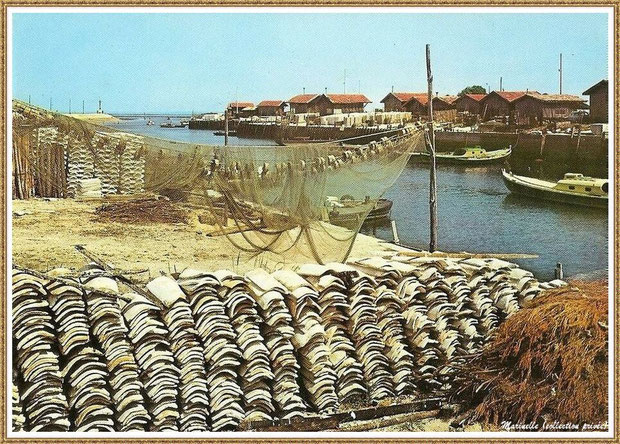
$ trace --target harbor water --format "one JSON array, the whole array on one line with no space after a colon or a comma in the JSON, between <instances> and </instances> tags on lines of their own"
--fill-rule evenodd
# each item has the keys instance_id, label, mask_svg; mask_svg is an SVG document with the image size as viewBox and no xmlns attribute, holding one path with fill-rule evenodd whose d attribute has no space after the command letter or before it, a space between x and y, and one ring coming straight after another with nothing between
<instances>
[{"instance_id":1,"label":"harbor water","mask_svg":"<svg viewBox=\"0 0 620 444\"><path fill-rule=\"evenodd\" d=\"M572 206L537 200L510 194L503 183L500 165L468 168L438 165L438 249L442 251L465 251L475 253L525 253L538 255L537 259L519 259L513 261L531 271L540 279L553 279L555 265L562 262L565 277L584 275L590 277L602 275L608 268L608 219L606 210ZM396 221L401 244L427 250L429 237L428 166L410 164L384 196L393 201L391 219ZM166 117L152 118L154 125L147 126L144 118L123 121L109 125L121 130L165 139L222 146L225 139L208 130L190 130L186 128L161 128L160 124L167 121ZM393 236L389 222L374 226L364 226L361 232L391 241ZM276 145L270 140L229 137L229 145ZM179 122L180 118L173 118L172 122Z\"/></svg>"},{"instance_id":2,"label":"harbor water","mask_svg":"<svg viewBox=\"0 0 620 444\"><path fill-rule=\"evenodd\" d=\"M164 116L152 117L153 125L147 125L147 119L139 118L122 120L117 123L108 123L105 125L119 130L170 140L211 145L224 145L224 137L214 135L212 130L191 130L187 128L163 128L159 125L170 121ZM260 139L244 138L229 136L229 145L255 146L256 145L277 145L274 141L266 139ZM174 117L169 120L176 124L181 120L188 120L190 116L184 117Z\"/></svg>"},{"instance_id":3,"label":"harbor water","mask_svg":"<svg viewBox=\"0 0 620 444\"><path fill-rule=\"evenodd\" d=\"M502 180L501 166L467 168L438 165L437 175L438 223L438 251L464 251L478 253L529 253L539 255L536 259L512 260L521 266L532 271L539 279L553 279L555 265L562 262L565 277L584 275L589 278L604 275L608 267L608 218L606 210L560 204L523 197L508 192ZM429 207L428 200L429 178L428 166L410 164L384 196L394 202L391 217L396 223L401 243L418 248L427 249L429 236ZM393 240L390 224L375 227L376 236L388 240ZM364 232L373 233L372 227L365 227Z\"/></svg>"}]
</instances>

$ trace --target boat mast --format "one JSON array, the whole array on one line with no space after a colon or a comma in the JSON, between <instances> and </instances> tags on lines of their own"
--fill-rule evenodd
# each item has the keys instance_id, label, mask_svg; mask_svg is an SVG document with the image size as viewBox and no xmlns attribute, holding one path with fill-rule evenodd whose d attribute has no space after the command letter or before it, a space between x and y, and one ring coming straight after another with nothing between
<instances>
[{"instance_id":1,"label":"boat mast","mask_svg":"<svg viewBox=\"0 0 620 444\"><path fill-rule=\"evenodd\" d=\"M432 86L433 78L431 70L430 48L430 44L426 44L426 59L427 73L428 95L428 101L427 105L428 111L428 134L427 143L430 156L430 175L429 198L430 222L430 234L429 251L434 252L437 245L437 226L438 222L437 211L437 196L436 165L435 140L433 120L432 91Z\"/></svg>"}]
</instances>

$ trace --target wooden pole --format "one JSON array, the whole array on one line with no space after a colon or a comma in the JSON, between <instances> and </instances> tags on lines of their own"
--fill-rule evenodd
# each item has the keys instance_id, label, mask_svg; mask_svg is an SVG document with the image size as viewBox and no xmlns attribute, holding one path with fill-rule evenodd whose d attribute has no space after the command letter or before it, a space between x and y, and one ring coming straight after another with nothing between
<instances>
[{"instance_id":1,"label":"wooden pole","mask_svg":"<svg viewBox=\"0 0 620 444\"><path fill-rule=\"evenodd\" d=\"M224 122L225 126L224 131L224 145L227 146L228 144L228 124L229 126L228 117L228 110L225 110L225 117Z\"/></svg>"},{"instance_id":2,"label":"wooden pole","mask_svg":"<svg viewBox=\"0 0 620 444\"><path fill-rule=\"evenodd\" d=\"M429 198L430 220L430 234L429 251L434 252L437 246L437 229L438 219L437 214L436 167L435 144L435 138L433 122L432 89L433 78L431 69L430 44L426 44L426 60L427 72L428 94L428 127L429 139L428 148L430 155L430 177Z\"/></svg>"}]
</instances>

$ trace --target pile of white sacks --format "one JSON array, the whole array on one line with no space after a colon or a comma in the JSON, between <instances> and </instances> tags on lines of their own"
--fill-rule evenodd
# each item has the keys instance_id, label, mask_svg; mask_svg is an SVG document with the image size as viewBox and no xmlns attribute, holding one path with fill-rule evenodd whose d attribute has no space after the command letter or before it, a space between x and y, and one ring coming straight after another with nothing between
<instances>
[{"instance_id":1,"label":"pile of white sacks","mask_svg":"<svg viewBox=\"0 0 620 444\"><path fill-rule=\"evenodd\" d=\"M374 402L402 395L438 395L451 384L457 370L451 365L463 361L463 356L479 350L497 326L545 289L565 285L561 280L541 284L527 271L501 260L405 258L388 259L374 258L355 260L347 264L305 265L292 272L255 270L243 276L225 270L211 272L190 268L175 276L161 276L148 283L142 291L124 291L115 279L93 265L71 277L39 276L15 269L13 273L13 429L32 431L129 431L206 431L235 430L247 422L330 413L353 401Z\"/></svg>"}]
</instances>

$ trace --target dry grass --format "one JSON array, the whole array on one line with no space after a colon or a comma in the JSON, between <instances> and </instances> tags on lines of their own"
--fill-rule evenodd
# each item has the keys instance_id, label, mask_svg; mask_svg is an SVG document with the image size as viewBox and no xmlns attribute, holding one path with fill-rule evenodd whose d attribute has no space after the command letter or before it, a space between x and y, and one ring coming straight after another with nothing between
<instances>
[{"instance_id":1,"label":"dry grass","mask_svg":"<svg viewBox=\"0 0 620 444\"><path fill-rule=\"evenodd\" d=\"M116 222L134 224L157 223L187 223L188 219L188 212L175 205L167 199L163 198L149 198L147 199L141 199L108 203L100 206L95 210L96 217L96 221L101 222Z\"/></svg>"},{"instance_id":2,"label":"dry grass","mask_svg":"<svg viewBox=\"0 0 620 444\"><path fill-rule=\"evenodd\" d=\"M464 381L456 387L452 397L472 407L470 419L497 424L505 420L523 424L555 421L578 424L603 422L607 420L608 332L607 282L572 282L570 287L546 292L501 325L494 338L482 352L468 361L463 369Z\"/></svg>"}]
</instances>

